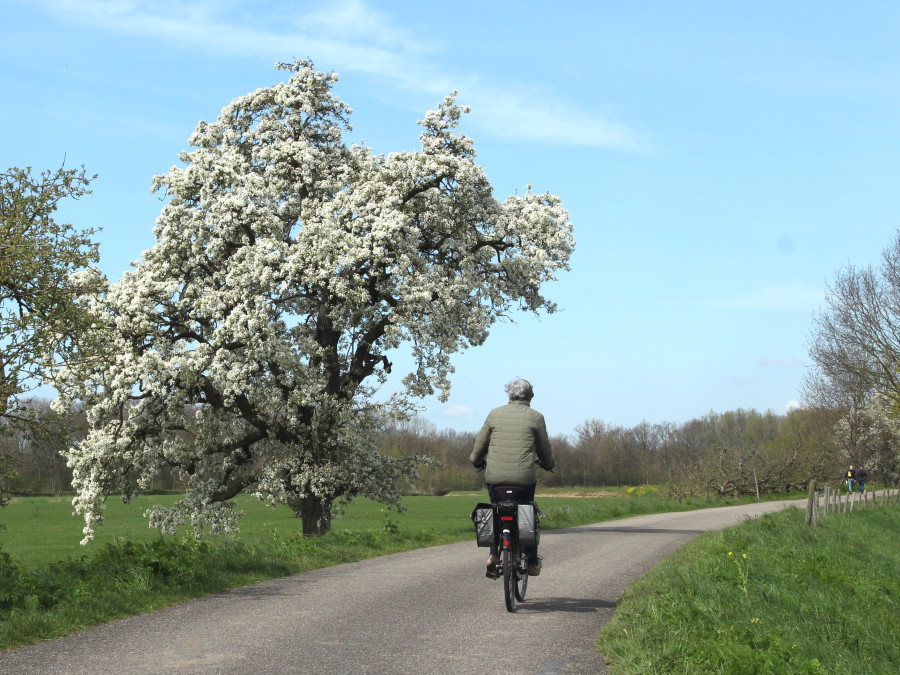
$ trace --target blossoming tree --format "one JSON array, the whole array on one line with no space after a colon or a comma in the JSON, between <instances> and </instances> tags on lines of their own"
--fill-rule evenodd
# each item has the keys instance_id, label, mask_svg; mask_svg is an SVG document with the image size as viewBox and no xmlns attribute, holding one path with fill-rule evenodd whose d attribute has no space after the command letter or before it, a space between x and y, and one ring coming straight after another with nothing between
<instances>
[{"instance_id":1,"label":"blossoming tree","mask_svg":"<svg viewBox=\"0 0 900 675\"><path fill-rule=\"evenodd\" d=\"M290 73L289 80L233 100L213 123L201 122L188 142L196 149L181 155L182 166L154 179L154 189L168 196L154 230L157 241L128 274L92 302L108 329L109 358L89 369L71 369L66 397L84 401L91 428L85 441L69 452L77 493L75 509L84 515L86 542L101 518L104 499L116 490L128 498L164 466L178 471L187 488L184 497L171 508L154 507L150 523L169 533L184 522L222 532L236 526L237 515L228 501L241 492L291 506L309 535L327 532L334 502L363 494L393 505L399 503L398 481L414 474L414 463L378 454L377 424L414 398L436 392L446 401L453 352L484 342L493 321L515 309L552 312L556 307L541 295L541 285L566 268L574 243L568 215L555 195L527 193L498 202L475 156L472 140L454 131L464 110L451 95L422 121L421 151L375 155L367 147L342 142L351 110L332 91L337 75L317 72L309 62L278 65ZM371 396L391 371L390 353L407 345L411 351L414 367L403 379L403 388L387 403L375 404Z\"/></svg>"}]
</instances>

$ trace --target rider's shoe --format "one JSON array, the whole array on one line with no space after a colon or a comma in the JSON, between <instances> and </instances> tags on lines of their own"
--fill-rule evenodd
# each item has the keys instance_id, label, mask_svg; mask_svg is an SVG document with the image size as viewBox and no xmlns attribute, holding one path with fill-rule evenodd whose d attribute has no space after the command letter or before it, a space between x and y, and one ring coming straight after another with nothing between
<instances>
[{"instance_id":1,"label":"rider's shoe","mask_svg":"<svg viewBox=\"0 0 900 675\"><path fill-rule=\"evenodd\" d=\"M536 562L530 561L528 567L528 572L529 576L537 576L540 574L542 566L542 558L538 555Z\"/></svg>"},{"instance_id":2,"label":"rider's shoe","mask_svg":"<svg viewBox=\"0 0 900 675\"><path fill-rule=\"evenodd\" d=\"M488 559L487 563L486 572L486 576L489 578L496 578L498 574L497 565L498 560L497 555L491 554Z\"/></svg>"}]
</instances>

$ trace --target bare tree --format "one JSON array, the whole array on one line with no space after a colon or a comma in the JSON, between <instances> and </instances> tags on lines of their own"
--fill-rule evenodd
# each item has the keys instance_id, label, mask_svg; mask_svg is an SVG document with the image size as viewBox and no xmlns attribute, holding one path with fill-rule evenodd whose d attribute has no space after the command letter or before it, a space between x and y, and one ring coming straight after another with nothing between
<instances>
[{"instance_id":1,"label":"bare tree","mask_svg":"<svg viewBox=\"0 0 900 675\"><path fill-rule=\"evenodd\" d=\"M895 471L894 446L900 402L900 252L900 230L883 251L879 265L860 268L850 265L838 271L827 293L825 308L815 316L809 351L815 367L804 382L803 395L808 404L836 412L838 417L833 430L843 461L856 464L877 462L884 465L886 478Z\"/></svg>"},{"instance_id":2,"label":"bare tree","mask_svg":"<svg viewBox=\"0 0 900 675\"><path fill-rule=\"evenodd\" d=\"M820 400L837 395L844 398L853 397L852 403L859 407L871 390L876 390L896 401L900 401L900 273L900 231L893 242L883 250L880 266L860 268L851 265L839 270L827 293L825 308L815 316L809 353L825 383L813 381L807 386L807 392Z\"/></svg>"}]
</instances>

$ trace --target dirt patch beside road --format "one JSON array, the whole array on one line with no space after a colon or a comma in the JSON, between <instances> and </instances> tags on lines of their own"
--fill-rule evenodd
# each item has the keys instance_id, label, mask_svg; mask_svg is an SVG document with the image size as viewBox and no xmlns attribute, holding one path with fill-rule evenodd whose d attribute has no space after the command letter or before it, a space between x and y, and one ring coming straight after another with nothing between
<instances>
[{"instance_id":1,"label":"dirt patch beside road","mask_svg":"<svg viewBox=\"0 0 900 675\"><path fill-rule=\"evenodd\" d=\"M615 497L625 496L621 492L601 491L595 492L564 492L542 493L536 493L535 498L548 497L579 498L592 498Z\"/></svg>"}]
</instances>

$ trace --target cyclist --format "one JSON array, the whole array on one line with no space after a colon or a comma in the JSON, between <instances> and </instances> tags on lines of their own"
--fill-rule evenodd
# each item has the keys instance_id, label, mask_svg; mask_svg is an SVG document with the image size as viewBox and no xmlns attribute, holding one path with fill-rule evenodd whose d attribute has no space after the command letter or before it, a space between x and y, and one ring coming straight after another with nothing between
<instances>
[{"instance_id":1,"label":"cyclist","mask_svg":"<svg viewBox=\"0 0 900 675\"><path fill-rule=\"evenodd\" d=\"M485 479L491 503L496 503L494 491L495 486L521 486L523 490L517 500L521 502L533 502L536 485L536 465L551 471L555 463L543 416L529 406L534 394L532 385L525 379L516 379L506 385L505 389L509 399L509 403L491 411L477 437L470 460L476 468L486 467ZM525 546L522 551L528 558L528 573L532 576L539 575L542 563L536 546ZM486 576L495 576L497 571L498 549L492 545L487 565Z\"/></svg>"}]
</instances>

